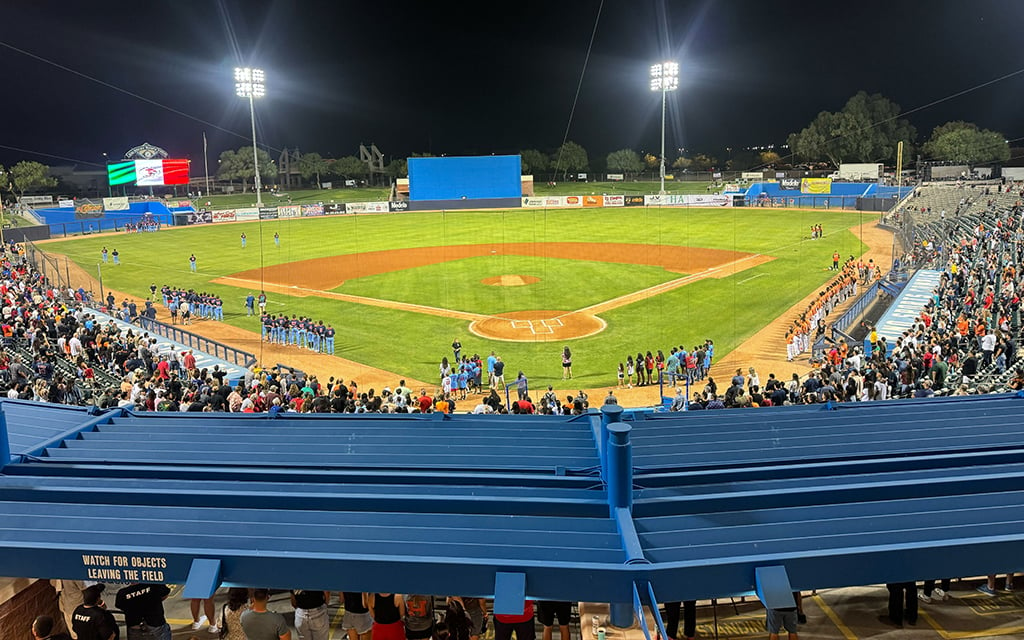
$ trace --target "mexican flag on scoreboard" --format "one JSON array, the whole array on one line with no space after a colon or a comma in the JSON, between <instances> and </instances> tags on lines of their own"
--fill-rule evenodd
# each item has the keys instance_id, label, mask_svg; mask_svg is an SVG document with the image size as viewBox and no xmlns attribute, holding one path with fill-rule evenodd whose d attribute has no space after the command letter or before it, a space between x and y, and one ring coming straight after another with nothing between
<instances>
[{"instance_id":1,"label":"mexican flag on scoreboard","mask_svg":"<svg viewBox=\"0 0 1024 640\"><path fill-rule=\"evenodd\" d=\"M108 182L111 186L131 184L136 184L140 186L156 186L182 184L187 184L189 180L189 160L179 159L157 159L153 160L136 160L107 164Z\"/></svg>"},{"instance_id":2,"label":"mexican flag on scoreboard","mask_svg":"<svg viewBox=\"0 0 1024 640\"><path fill-rule=\"evenodd\" d=\"M136 185L140 186L155 186L181 184L187 184L189 180L189 160L155 159L157 160L135 160Z\"/></svg>"}]
</instances>

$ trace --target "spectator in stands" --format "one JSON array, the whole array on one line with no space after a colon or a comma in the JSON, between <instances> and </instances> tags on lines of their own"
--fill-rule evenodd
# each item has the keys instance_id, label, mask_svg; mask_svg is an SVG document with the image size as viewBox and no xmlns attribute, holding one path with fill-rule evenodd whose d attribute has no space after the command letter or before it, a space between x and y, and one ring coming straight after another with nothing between
<instances>
[{"instance_id":1,"label":"spectator in stands","mask_svg":"<svg viewBox=\"0 0 1024 640\"><path fill-rule=\"evenodd\" d=\"M259 588L253 590L251 600L251 609L243 612L240 616L240 624L248 640L291 640L291 633L284 618L281 614L267 610L269 595L268 589Z\"/></svg>"}]
</instances>

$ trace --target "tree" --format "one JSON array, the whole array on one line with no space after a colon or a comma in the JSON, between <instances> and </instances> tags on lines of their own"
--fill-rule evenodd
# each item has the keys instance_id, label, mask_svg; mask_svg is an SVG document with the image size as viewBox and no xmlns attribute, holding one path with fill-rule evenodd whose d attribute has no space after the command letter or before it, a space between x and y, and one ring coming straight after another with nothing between
<instances>
[{"instance_id":1,"label":"tree","mask_svg":"<svg viewBox=\"0 0 1024 640\"><path fill-rule=\"evenodd\" d=\"M40 163L32 161L22 161L13 166L10 171L10 176L13 187L18 193L20 198L27 191L38 190L55 187L57 183L56 178L49 176L49 167Z\"/></svg>"},{"instance_id":2,"label":"tree","mask_svg":"<svg viewBox=\"0 0 1024 640\"><path fill-rule=\"evenodd\" d=\"M773 151L764 151L759 154L758 162L763 167L772 167L781 162L781 156L777 153Z\"/></svg>"},{"instance_id":3,"label":"tree","mask_svg":"<svg viewBox=\"0 0 1024 640\"><path fill-rule=\"evenodd\" d=\"M640 158L639 154L631 149L622 149L609 153L607 157L607 167L610 171L614 171L629 174L636 174L642 171L644 166Z\"/></svg>"},{"instance_id":4,"label":"tree","mask_svg":"<svg viewBox=\"0 0 1024 640\"><path fill-rule=\"evenodd\" d=\"M913 143L916 138L916 129L906 120L898 117L901 110L900 106L879 94L869 94L861 91L849 99L841 111L835 113L823 111L802 131L790 135L787 141L795 154L809 161L828 161L837 166L844 162L894 162L896 156L897 142L904 141L904 155L913 155Z\"/></svg>"},{"instance_id":5,"label":"tree","mask_svg":"<svg viewBox=\"0 0 1024 640\"><path fill-rule=\"evenodd\" d=\"M368 173L368 166L358 158L354 156L346 156L330 162L330 175L351 179L366 176Z\"/></svg>"},{"instance_id":6,"label":"tree","mask_svg":"<svg viewBox=\"0 0 1024 640\"><path fill-rule=\"evenodd\" d=\"M1010 156L1010 147L1001 133L985 129L981 130L975 124L962 121L951 121L935 128L930 139L923 147L925 154L932 159L949 161L973 165L981 163L1007 161Z\"/></svg>"},{"instance_id":7,"label":"tree","mask_svg":"<svg viewBox=\"0 0 1024 640\"><path fill-rule=\"evenodd\" d=\"M692 165L693 170L698 171L707 171L713 169L718 163L718 159L712 156L700 153L693 158Z\"/></svg>"},{"instance_id":8,"label":"tree","mask_svg":"<svg viewBox=\"0 0 1024 640\"><path fill-rule=\"evenodd\" d=\"M563 175L569 171L578 172L587 171L589 164L588 155L584 148L572 141L567 141L552 155L553 167L556 173L561 172Z\"/></svg>"},{"instance_id":9,"label":"tree","mask_svg":"<svg viewBox=\"0 0 1024 640\"><path fill-rule=\"evenodd\" d=\"M679 156L676 160L672 162L671 167L676 170L684 171L689 170L692 165L693 161L689 158L684 156Z\"/></svg>"},{"instance_id":10,"label":"tree","mask_svg":"<svg viewBox=\"0 0 1024 640\"><path fill-rule=\"evenodd\" d=\"M218 179L230 181L241 180L243 193L247 192L248 180L254 178L253 156L251 147L243 147L236 151L229 150L224 152L220 155L217 175ZM261 184L276 182L276 166L266 151L260 149L257 153L259 161Z\"/></svg>"},{"instance_id":11,"label":"tree","mask_svg":"<svg viewBox=\"0 0 1024 640\"><path fill-rule=\"evenodd\" d=\"M520 152L522 169L523 174L531 174L535 175L540 174L548 170L550 166L550 162L547 156L538 150L534 149L527 149Z\"/></svg>"},{"instance_id":12,"label":"tree","mask_svg":"<svg viewBox=\"0 0 1024 640\"><path fill-rule=\"evenodd\" d=\"M659 157L654 155L650 153L646 153L643 157L643 162L648 169L657 169L660 165L660 161Z\"/></svg>"},{"instance_id":13,"label":"tree","mask_svg":"<svg viewBox=\"0 0 1024 640\"><path fill-rule=\"evenodd\" d=\"M321 185L321 175L327 171L328 167L328 161L323 158L319 153L312 152L301 155L298 162L298 167L300 174L304 179L309 180L315 176L318 189Z\"/></svg>"},{"instance_id":14,"label":"tree","mask_svg":"<svg viewBox=\"0 0 1024 640\"><path fill-rule=\"evenodd\" d=\"M407 166L407 160L403 158L404 159L394 159L385 166L384 170L387 175L393 179L402 178L407 177L408 173Z\"/></svg>"}]
</instances>

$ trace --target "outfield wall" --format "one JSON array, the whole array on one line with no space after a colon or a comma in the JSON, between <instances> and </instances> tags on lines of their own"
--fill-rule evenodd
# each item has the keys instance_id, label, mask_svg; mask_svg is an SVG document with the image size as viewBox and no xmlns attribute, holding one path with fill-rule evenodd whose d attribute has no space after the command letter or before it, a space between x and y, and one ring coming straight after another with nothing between
<instances>
[{"instance_id":1,"label":"outfield wall","mask_svg":"<svg viewBox=\"0 0 1024 640\"><path fill-rule=\"evenodd\" d=\"M408 211L435 211L464 209L573 208L640 207L731 207L733 202L732 196L725 195L655 194L651 195L580 195L558 196L524 196L520 198L507 198L443 201L389 201L335 203L297 204L258 208L254 207L222 210L183 212L174 215L174 225L194 225L244 221L269 220L369 213L398 213Z\"/></svg>"}]
</instances>

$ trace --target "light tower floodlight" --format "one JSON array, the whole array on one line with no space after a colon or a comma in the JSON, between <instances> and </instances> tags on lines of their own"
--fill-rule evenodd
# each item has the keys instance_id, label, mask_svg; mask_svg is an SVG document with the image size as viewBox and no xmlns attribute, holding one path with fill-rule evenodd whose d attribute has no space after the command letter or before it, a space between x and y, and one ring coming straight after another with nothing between
<instances>
[{"instance_id":1,"label":"light tower floodlight","mask_svg":"<svg viewBox=\"0 0 1024 640\"><path fill-rule=\"evenodd\" d=\"M234 72L235 80L236 96L249 99L253 144L254 168L254 187L257 197L257 206L262 206L261 180L258 163L254 107L254 98L261 98L265 96L266 89L265 82L265 74L263 70L245 67L236 67Z\"/></svg>"},{"instance_id":2,"label":"light tower floodlight","mask_svg":"<svg viewBox=\"0 0 1024 640\"><path fill-rule=\"evenodd\" d=\"M677 62L667 61L652 65L650 69L651 82L650 87L652 91L660 91L662 95L661 155L660 170L660 193L665 194L665 133L667 92L678 89L678 78L679 66Z\"/></svg>"}]
</instances>

